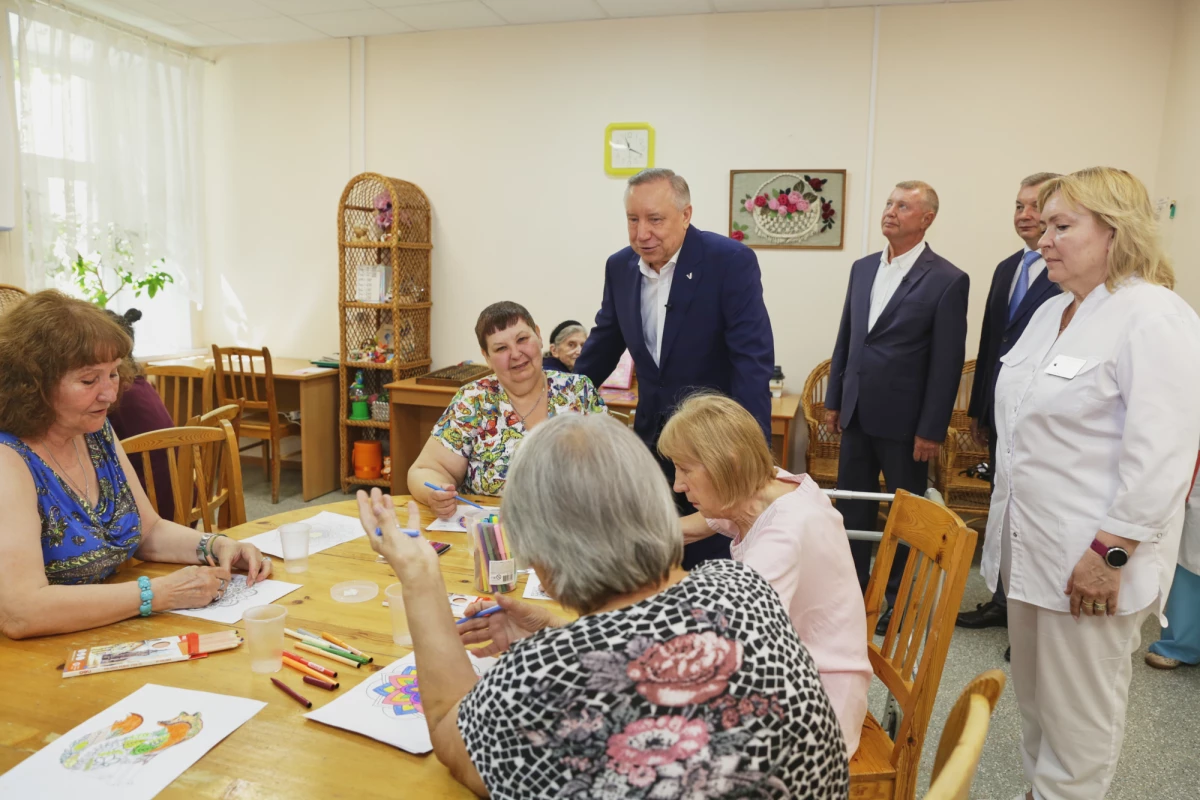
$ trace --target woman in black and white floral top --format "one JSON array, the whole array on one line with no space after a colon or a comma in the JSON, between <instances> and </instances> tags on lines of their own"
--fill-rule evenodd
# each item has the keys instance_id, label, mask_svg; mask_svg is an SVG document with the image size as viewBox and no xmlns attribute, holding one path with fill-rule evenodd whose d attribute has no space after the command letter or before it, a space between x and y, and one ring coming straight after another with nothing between
<instances>
[{"instance_id":1,"label":"woman in black and white floral top","mask_svg":"<svg viewBox=\"0 0 1200 800\"><path fill-rule=\"evenodd\" d=\"M564 416L549 421L527 440L512 462L501 513L516 551L534 567L548 593L583 616L568 624L541 608L499 596L503 611L455 627L433 549L395 529L389 497L358 495L365 527L384 526L384 536L367 538L390 562L403 584L420 679L422 703L436 754L456 778L479 794L500 798L572 797L700 800L725 796L832 799L849 795L848 761L840 728L811 659L771 586L752 569L731 561L708 562L689 574L681 570L682 538L670 491L654 458L630 430L605 416ZM506 653L495 668L478 679L461 645L486 643L476 653Z\"/></svg>"}]
</instances>

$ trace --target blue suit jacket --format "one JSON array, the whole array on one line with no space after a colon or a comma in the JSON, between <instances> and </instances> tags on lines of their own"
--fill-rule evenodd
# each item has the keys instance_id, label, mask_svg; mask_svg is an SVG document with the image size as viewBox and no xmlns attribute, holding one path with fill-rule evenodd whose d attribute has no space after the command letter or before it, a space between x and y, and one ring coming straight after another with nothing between
<instances>
[{"instance_id":1,"label":"blue suit jacket","mask_svg":"<svg viewBox=\"0 0 1200 800\"><path fill-rule=\"evenodd\" d=\"M856 415L865 434L892 440L910 440L915 436L939 442L945 437L960 381L964 360L969 276L926 246L894 293L872 330L867 330L872 288L880 263L880 252L854 262L832 361L826 400L827 410L840 410L843 427Z\"/></svg>"},{"instance_id":2,"label":"blue suit jacket","mask_svg":"<svg viewBox=\"0 0 1200 800\"><path fill-rule=\"evenodd\" d=\"M996 379L999 373L1000 357L1009 352L1023 333L1034 312L1047 300L1062 292L1057 284L1052 283L1044 269L1031 284L1012 319L1008 319L1009 290L1022 260L1024 249L1001 261L995 270L986 305L968 415L980 421L985 427L994 430L994 399Z\"/></svg>"},{"instance_id":3,"label":"blue suit jacket","mask_svg":"<svg viewBox=\"0 0 1200 800\"><path fill-rule=\"evenodd\" d=\"M602 304L574 371L588 376L597 387L609 376L627 348L636 366L639 397L633 430L652 447L675 406L688 394L700 388L712 388L732 397L755 417L770 442L771 404L769 382L774 366L773 334L765 306L758 262L752 249L726 237L689 226L674 272L663 333L660 364L656 364L646 346L643 331L639 256L628 246L607 260Z\"/></svg>"}]
</instances>

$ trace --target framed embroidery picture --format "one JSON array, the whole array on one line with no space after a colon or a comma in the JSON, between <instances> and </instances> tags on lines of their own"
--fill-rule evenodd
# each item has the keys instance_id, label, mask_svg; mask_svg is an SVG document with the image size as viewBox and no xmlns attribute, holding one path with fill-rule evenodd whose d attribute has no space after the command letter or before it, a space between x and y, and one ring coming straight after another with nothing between
<instances>
[{"instance_id":1,"label":"framed embroidery picture","mask_svg":"<svg viewBox=\"0 0 1200 800\"><path fill-rule=\"evenodd\" d=\"M846 170L798 170L733 170L730 174L730 215L729 236L754 248L805 249L843 249Z\"/></svg>"}]
</instances>

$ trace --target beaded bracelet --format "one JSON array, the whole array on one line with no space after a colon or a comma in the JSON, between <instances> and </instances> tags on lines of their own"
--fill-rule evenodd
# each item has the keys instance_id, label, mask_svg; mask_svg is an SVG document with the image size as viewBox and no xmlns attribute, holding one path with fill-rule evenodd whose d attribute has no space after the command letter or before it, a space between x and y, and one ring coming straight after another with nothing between
<instances>
[{"instance_id":1,"label":"beaded bracelet","mask_svg":"<svg viewBox=\"0 0 1200 800\"><path fill-rule=\"evenodd\" d=\"M151 615L152 611L152 606L153 592L151 587L150 578L141 575L138 579L138 584L140 591L141 604L139 610L141 616L145 617Z\"/></svg>"}]
</instances>

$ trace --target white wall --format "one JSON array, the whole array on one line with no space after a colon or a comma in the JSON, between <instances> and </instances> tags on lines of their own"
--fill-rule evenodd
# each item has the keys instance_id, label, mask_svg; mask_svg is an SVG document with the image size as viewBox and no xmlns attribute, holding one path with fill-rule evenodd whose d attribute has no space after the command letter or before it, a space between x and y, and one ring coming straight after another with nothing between
<instances>
[{"instance_id":1,"label":"white wall","mask_svg":"<svg viewBox=\"0 0 1200 800\"><path fill-rule=\"evenodd\" d=\"M972 275L970 354L974 354L988 281L996 263L1021 245L1011 229L1011 209L1019 178L1039 170L1067 171L1100 162L1128 168L1153 185L1158 169L1176 9L1173 0L1015 0L1011 2L889 7L881 11L877 117L870 213L863 218L873 10L857 9L665 18L370 37L366 49L365 168L417 182L431 198L435 218L433 355L435 366L478 355L471 328L479 309L498 298L524 302L546 330L567 317L590 321L599 305L604 258L626 244L621 202L623 184L602 171L602 133L607 122L647 120L657 128L657 163L680 171L692 185L696 225L727 231L729 169L842 168L849 170L844 251L758 251L780 362L794 391L832 347L849 265L859 254L864 223L874 250L882 246L877 217L892 183L909 178L928 179L942 195L942 213L930 233L931 245ZM205 318L208 340L262 342L285 355L315 355L337 346L334 205L349 174L349 77L358 67L345 42L229 49L216 54L207 109L212 300Z\"/></svg>"},{"instance_id":2,"label":"white wall","mask_svg":"<svg viewBox=\"0 0 1200 800\"><path fill-rule=\"evenodd\" d=\"M1177 279L1177 291L1195 307L1200 308L1200 184L1200 155L1197 151L1197 143L1200 139L1200 0L1181 0L1177 23L1159 166L1156 196L1176 201L1177 213L1173 221L1165 211L1162 216L1162 228L1166 245L1173 258Z\"/></svg>"}]
</instances>

